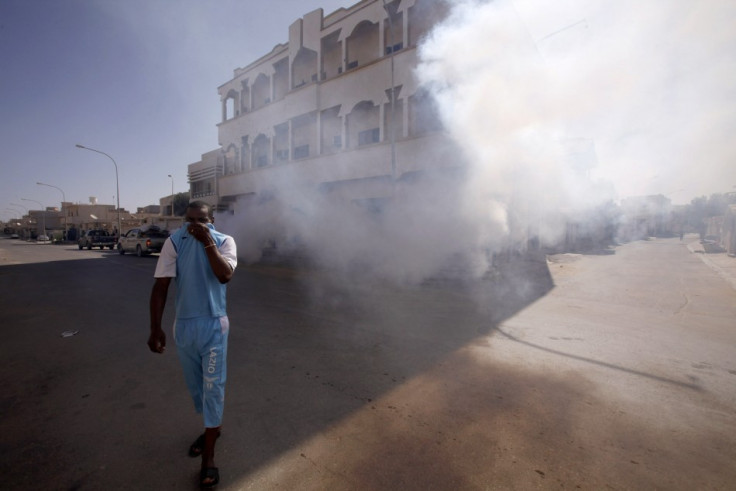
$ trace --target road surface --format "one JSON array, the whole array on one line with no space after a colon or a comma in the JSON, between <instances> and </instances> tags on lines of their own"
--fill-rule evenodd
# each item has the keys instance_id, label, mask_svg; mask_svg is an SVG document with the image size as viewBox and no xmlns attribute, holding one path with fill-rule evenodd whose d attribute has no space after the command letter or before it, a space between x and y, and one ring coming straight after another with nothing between
<instances>
[{"instance_id":1,"label":"road surface","mask_svg":"<svg viewBox=\"0 0 736 491\"><path fill-rule=\"evenodd\" d=\"M543 262L516 261L482 282L436 281L412 288L347 281L333 274L268 265L240 266L229 288L231 331L225 421L216 459L223 475L219 489L383 490L388 489L733 489L736 474L736 291L676 238L628 243L598 255L556 255ZM148 301L156 258L0 239L0 275L2 326L1 465L3 489L197 489L198 461L185 456L189 444L200 431L200 421L192 411L172 344L162 357L147 351ZM174 321L170 308L164 322Z\"/></svg>"}]
</instances>

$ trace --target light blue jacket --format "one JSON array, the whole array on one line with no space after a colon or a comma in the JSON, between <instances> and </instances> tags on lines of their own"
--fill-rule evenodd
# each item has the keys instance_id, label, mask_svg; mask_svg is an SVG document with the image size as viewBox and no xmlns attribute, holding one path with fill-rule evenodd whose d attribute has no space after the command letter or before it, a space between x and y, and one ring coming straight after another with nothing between
<instances>
[{"instance_id":1,"label":"light blue jacket","mask_svg":"<svg viewBox=\"0 0 736 491\"><path fill-rule=\"evenodd\" d=\"M202 243L189 234L187 225L185 224L170 236L172 244L177 254L176 265L177 269L176 278L177 285L176 300L176 317L181 319L199 317L221 317L226 315L226 284L221 284L213 272ZM228 236L216 231L212 224L207 224L218 249Z\"/></svg>"}]
</instances>

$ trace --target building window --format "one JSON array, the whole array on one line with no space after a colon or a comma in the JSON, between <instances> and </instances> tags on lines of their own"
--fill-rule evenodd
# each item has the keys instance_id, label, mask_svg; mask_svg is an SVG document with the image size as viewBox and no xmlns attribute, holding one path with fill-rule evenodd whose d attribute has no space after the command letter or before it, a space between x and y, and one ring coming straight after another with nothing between
<instances>
[{"instance_id":1,"label":"building window","mask_svg":"<svg viewBox=\"0 0 736 491\"><path fill-rule=\"evenodd\" d=\"M329 154L333 153L338 149L342 147L342 140L341 136L342 128L342 118L339 117L340 106L334 106L321 112L321 142L320 151L324 154Z\"/></svg>"},{"instance_id":2,"label":"building window","mask_svg":"<svg viewBox=\"0 0 736 491\"><path fill-rule=\"evenodd\" d=\"M309 145L300 145L302 146L295 147L294 150L293 158L296 159L300 159L305 158L309 156Z\"/></svg>"},{"instance_id":3,"label":"building window","mask_svg":"<svg viewBox=\"0 0 736 491\"><path fill-rule=\"evenodd\" d=\"M253 107L254 110L261 108L270 102L271 83L270 78L263 74L259 74L254 81L252 89Z\"/></svg>"},{"instance_id":4,"label":"building window","mask_svg":"<svg viewBox=\"0 0 736 491\"><path fill-rule=\"evenodd\" d=\"M403 50L403 43L398 43L394 45L392 46L394 47L388 46L385 48L387 56L393 52L396 52L401 50L402 48Z\"/></svg>"},{"instance_id":5,"label":"building window","mask_svg":"<svg viewBox=\"0 0 736 491\"><path fill-rule=\"evenodd\" d=\"M379 128L374 128L359 132L358 137L358 144L359 146L371 144L379 142L380 133Z\"/></svg>"}]
</instances>

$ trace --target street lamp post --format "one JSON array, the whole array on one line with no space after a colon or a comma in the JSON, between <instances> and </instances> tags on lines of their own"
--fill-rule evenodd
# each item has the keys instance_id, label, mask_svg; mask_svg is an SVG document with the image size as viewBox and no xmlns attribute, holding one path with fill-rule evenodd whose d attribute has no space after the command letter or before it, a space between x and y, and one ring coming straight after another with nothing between
<instances>
[{"instance_id":1,"label":"street lamp post","mask_svg":"<svg viewBox=\"0 0 736 491\"><path fill-rule=\"evenodd\" d=\"M84 146L80 144L76 144L75 147L82 149L86 149L98 153L102 154L109 158L113 163L115 167L116 179L116 190L117 194L116 198L117 200L118 232L118 236L122 233L121 220L120 210L119 189L118 167L114 159L108 154L99 150Z\"/></svg>"},{"instance_id":2,"label":"street lamp post","mask_svg":"<svg viewBox=\"0 0 736 491\"><path fill-rule=\"evenodd\" d=\"M173 175L170 174L167 176L171 178L171 216L175 215L174 214L174 182Z\"/></svg>"},{"instance_id":3,"label":"street lamp post","mask_svg":"<svg viewBox=\"0 0 736 491\"><path fill-rule=\"evenodd\" d=\"M64 204L66 200L64 191L60 188L56 186L40 182L38 182L35 184L51 187L56 189L61 192L62 196L61 210L63 214L64 222L64 229L63 240L66 241L67 227L67 222L66 215L64 209Z\"/></svg>"},{"instance_id":4,"label":"street lamp post","mask_svg":"<svg viewBox=\"0 0 736 491\"><path fill-rule=\"evenodd\" d=\"M22 222L23 218L25 213L17 208L13 207L9 207L5 209L11 211L14 213L19 213L19 221Z\"/></svg>"},{"instance_id":5,"label":"street lamp post","mask_svg":"<svg viewBox=\"0 0 736 491\"><path fill-rule=\"evenodd\" d=\"M10 205L17 206L25 209L27 211L25 212L27 215L28 211L28 207L25 206L21 204L14 203L10 203Z\"/></svg>"},{"instance_id":6,"label":"street lamp post","mask_svg":"<svg viewBox=\"0 0 736 491\"><path fill-rule=\"evenodd\" d=\"M39 204L40 208L41 206L42 216L43 236L46 236L45 217L46 212L42 203L38 201L30 199L22 198L20 198L21 200L34 202Z\"/></svg>"}]
</instances>

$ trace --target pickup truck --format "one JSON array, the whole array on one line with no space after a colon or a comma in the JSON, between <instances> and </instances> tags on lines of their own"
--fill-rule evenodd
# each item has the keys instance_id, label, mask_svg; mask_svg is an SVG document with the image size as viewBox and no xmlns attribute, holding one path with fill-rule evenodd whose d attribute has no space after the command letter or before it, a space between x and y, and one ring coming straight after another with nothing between
<instances>
[{"instance_id":1,"label":"pickup truck","mask_svg":"<svg viewBox=\"0 0 736 491\"><path fill-rule=\"evenodd\" d=\"M138 228L131 229L120 237L117 246L118 251L121 255L127 252L135 252L139 257L153 253L160 253L166 239L170 235L167 231L155 226L151 226L146 229Z\"/></svg>"},{"instance_id":2,"label":"pickup truck","mask_svg":"<svg viewBox=\"0 0 736 491\"><path fill-rule=\"evenodd\" d=\"M83 234L78 241L78 247L80 250L84 248L90 250L94 247L98 247L103 250L106 247L112 250L115 246L116 238L105 230L99 229L92 229Z\"/></svg>"}]
</instances>

